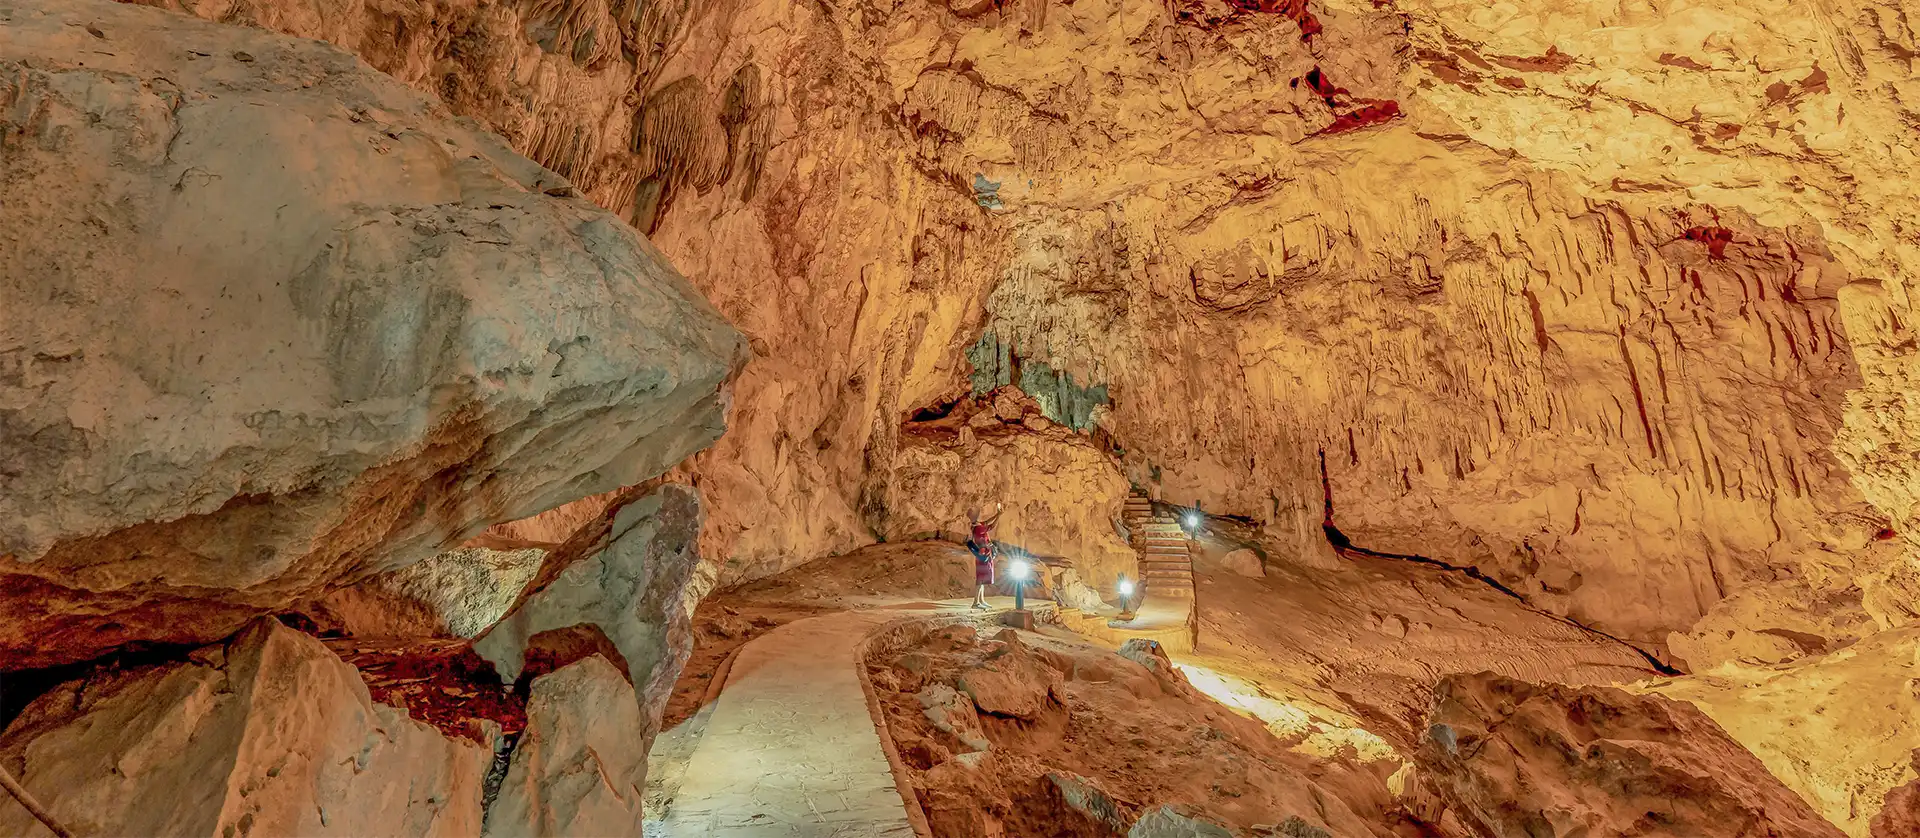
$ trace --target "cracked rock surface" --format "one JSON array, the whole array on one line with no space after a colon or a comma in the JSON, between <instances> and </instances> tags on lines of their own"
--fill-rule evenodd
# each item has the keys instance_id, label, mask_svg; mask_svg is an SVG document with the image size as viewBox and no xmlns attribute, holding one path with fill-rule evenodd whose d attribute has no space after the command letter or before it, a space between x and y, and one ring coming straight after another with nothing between
<instances>
[{"instance_id":1,"label":"cracked rock surface","mask_svg":"<svg viewBox=\"0 0 1920 838\"><path fill-rule=\"evenodd\" d=\"M896 531L881 502L903 457L902 418L997 376L1051 399L1054 421L1088 422L1116 441L1129 477L1174 501L1250 518L1302 541L1318 538L1322 454L1340 528L1360 545L1479 567L1533 602L1697 668L1753 655L1804 656L1766 629L1810 636L1819 650L1910 619L1915 557L1902 533L1915 508L1908 279L1917 251L1901 243L1910 194L1904 63L1916 40L1897 8L1875 0L1813 6L1758 0L1628 10L1543 0L1516 6L1428 0L1390 3L1087 2L771 4L453 2L403 11L354 4L325 15L295 0L169 1L184 11L331 41L480 122L642 229L752 340L754 359L739 382L735 430L693 466L713 502L702 544L720 583L759 576Z\"/></svg>"},{"instance_id":2,"label":"cracked rock surface","mask_svg":"<svg viewBox=\"0 0 1920 838\"><path fill-rule=\"evenodd\" d=\"M744 341L650 244L561 179L344 51L319 43L133 6L87 1L10 4L0 9L0 94L7 138L0 169L0 405L0 567L8 602L0 612L0 667L17 668L77 661L133 641L207 643L247 621L375 572L406 567L487 527L661 473L723 430L724 385L744 356Z\"/></svg>"}]
</instances>

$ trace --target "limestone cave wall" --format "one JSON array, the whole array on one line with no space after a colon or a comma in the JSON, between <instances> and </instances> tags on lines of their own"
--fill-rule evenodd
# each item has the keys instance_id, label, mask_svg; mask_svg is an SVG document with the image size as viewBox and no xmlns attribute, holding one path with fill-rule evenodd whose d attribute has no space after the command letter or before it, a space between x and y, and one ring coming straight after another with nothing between
<instances>
[{"instance_id":1,"label":"limestone cave wall","mask_svg":"<svg viewBox=\"0 0 1920 838\"><path fill-rule=\"evenodd\" d=\"M334 42L482 124L643 230L749 339L754 357L737 383L729 433L684 468L711 500L703 544L716 583L755 577L886 534L903 422L969 386L966 352L985 336L1107 398L1093 419L1123 453L1124 476L1173 499L1315 540L1326 517L1357 545L1476 566L1537 604L1691 663L1798 657L1910 619L1916 479L1907 275L1912 269L1909 107L1914 36L1901 6L1864 0L1824 4L1729 0L1708 5L1440 2L1266 4L1233 0L775 3L612 0L325 4L295 0L174 0L185 12Z\"/></svg>"}]
</instances>

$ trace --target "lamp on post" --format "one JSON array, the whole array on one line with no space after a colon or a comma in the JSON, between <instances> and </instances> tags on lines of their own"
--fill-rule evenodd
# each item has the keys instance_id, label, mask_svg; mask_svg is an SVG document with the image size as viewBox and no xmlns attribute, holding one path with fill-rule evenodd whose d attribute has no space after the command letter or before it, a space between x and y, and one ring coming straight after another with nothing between
<instances>
[{"instance_id":1,"label":"lamp on post","mask_svg":"<svg viewBox=\"0 0 1920 838\"><path fill-rule=\"evenodd\" d=\"M1135 589L1135 582L1124 575L1120 575L1117 581L1116 588L1120 598L1120 613L1117 617L1122 620L1130 620L1133 615L1132 599Z\"/></svg>"},{"instance_id":2,"label":"lamp on post","mask_svg":"<svg viewBox=\"0 0 1920 838\"><path fill-rule=\"evenodd\" d=\"M1024 611L1024 587L1031 573L1031 567L1027 561L1017 557L1009 564L1009 573L1014 582L1015 611Z\"/></svg>"}]
</instances>

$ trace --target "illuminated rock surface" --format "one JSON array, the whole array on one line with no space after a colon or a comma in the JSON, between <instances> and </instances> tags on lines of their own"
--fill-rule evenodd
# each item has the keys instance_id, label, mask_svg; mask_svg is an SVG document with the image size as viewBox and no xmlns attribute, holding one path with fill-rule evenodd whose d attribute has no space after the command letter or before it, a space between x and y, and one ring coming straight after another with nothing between
<instances>
[{"instance_id":1,"label":"illuminated rock surface","mask_svg":"<svg viewBox=\"0 0 1920 838\"><path fill-rule=\"evenodd\" d=\"M1358 545L1479 566L1539 605L1667 654L1668 634L1721 623L1736 636L1685 645L1695 667L1773 647L1761 629L1785 629L1840 643L1905 619L1914 558L1899 537L1915 503L1905 276L1915 256L1896 229L1911 203L1901 114L1908 33L1870 1L1823 7L1744 0L1634 12L1539 0L1520 7L1420 0L1379 6L1025 1L985 11L918 2L887 7L467 2L396 12L355 5L325 15L288 0L182 1L186 10L332 41L480 122L642 228L754 341L731 433L694 466L712 503L705 544L721 582L764 574L895 531L882 503L906 443L901 420L967 389L1013 382L1038 396L1057 422L1097 424L1119 444L1129 477L1176 499L1317 537L1323 456L1338 525Z\"/></svg>"},{"instance_id":2,"label":"illuminated rock surface","mask_svg":"<svg viewBox=\"0 0 1920 838\"><path fill-rule=\"evenodd\" d=\"M1756 754L1769 770L1850 835L1865 836L1884 799L1915 779L1912 758L1920 731L1920 631L1907 629L1882 633L1841 650L1789 664L1730 664L1694 677L1642 685L1668 697L1689 701L1708 713L1736 741Z\"/></svg>"},{"instance_id":3,"label":"illuminated rock surface","mask_svg":"<svg viewBox=\"0 0 1920 838\"><path fill-rule=\"evenodd\" d=\"M1542 687L1485 674L1449 677L1440 686L1417 759L1421 774L1461 817L1487 834L1553 836L1716 835L1722 834L1811 838L1838 838L1841 834L1693 707L1654 696L1635 696L1609 688Z\"/></svg>"},{"instance_id":4,"label":"illuminated rock surface","mask_svg":"<svg viewBox=\"0 0 1920 838\"><path fill-rule=\"evenodd\" d=\"M1100 596L1133 562L1113 524L1129 488L1206 511L1259 547L1263 579L1200 569L1198 660L1283 729L1297 703L1316 748L1349 733L1410 759L1436 684L1462 671L1584 686L1631 681L1695 704L1819 814L1855 837L1898 828L1913 798L1913 626L1920 612L1920 382L1914 324L1913 33L1909 10L1887 0L1677 2L1236 0L827 3L456 0L416 5L263 0L150 0L242 30L63 0L9 6L0 58L33 67L0 75L0 256L28 267L0 302L1 503L1 669L83 660L138 640L213 641L260 612L291 608L358 635L469 637L593 552L575 541L608 530L608 492L671 468L703 497L694 595L757 579L826 608L968 593L964 552L886 543L961 528L968 510L999 499L1007 541L1067 558ZM369 290L310 317L290 287ZM1566 792L1609 829L1628 823L1590 788ZM331 52L259 30L320 39L359 56L386 79ZM545 170L444 119L466 116ZM1428 793L1403 782L1401 807L1436 817ZM1730 741L1688 721L1680 731L1720 755ZM353 224L444 211L445 225ZM865 565L776 575L826 555ZM723 384L746 350L720 439ZM44 7L77 25L26 25ZM314 259L333 236L354 258ZM952 789L991 789L951 766ZM614 218L646 233L672 270Z\"/></svg>"},{"instance_id":5,"label":"illuminated rock surface","mask_svg":"<svg viewBox=\"0 0 1920 838\"><path fill-rule=\"evenodd\" d=\"M0 179L0 289L3 419L0 426L0 584L0 667L40 666L88 658L130 641L204 643L361 575L408 566L487 527L660 473L722 432L723 385L745 352L741 337L640 237L557 178L344 52L319 44L132 6L81 1L9 4L0 49L8 153Z\"/></svg>"},{"instance_id":6,"label":"illuminated rock surface","mask_svg":"<svg viewBox=\"0 0 1920 838\"><path fill-rule=\"evenodd\" d=\"M226 643L195 651L191 661L108 674L56 688L27 708L0 739L0 761L63 822L83 835L156 835L471 836L480 832L482 785L490 759L489 749L409 719L405 711L372 701L360 676L318 641L270 620L260 620ZM0 834L42 834L26 811L6 797L0 800Z\"/></svg>"}]
</instances>

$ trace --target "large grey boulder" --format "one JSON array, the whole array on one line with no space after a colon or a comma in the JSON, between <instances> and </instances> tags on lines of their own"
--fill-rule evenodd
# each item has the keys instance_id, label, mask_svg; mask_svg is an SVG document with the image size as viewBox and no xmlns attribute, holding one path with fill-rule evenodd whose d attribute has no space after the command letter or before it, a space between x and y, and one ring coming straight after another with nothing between
<instances>
[{"instance_id":1,"label":"large grey boulder","mask_svg":"<svg viewBox=\"0 0 1920 838\"><path fill-rule=\"evenodd\" d=\"M687 587L699 562L697 544L701 526L699 495L693 488L670 483L638 497L620 499L610 511L612 519L603 537L591 539L594 549L577 557L561 549L546 560L559 569L549 583L535 577L535 590L474 643L474 652L491 662L504 681L518 680L527 661L528 647L544 633L590 626L604 636L622 658L648 731L631 745L644 752L656 730L674 682L692 649L690 599Z\"/></svg>"},{"instance_id":2,"label":"large grey boulder","mask_svg":"<svg viewBox=\"0 0 1920 838\"><path fill-rule=\"evenodd\" d=\"M359 836L473 836L480 830L482 785L493 754L480 744L448 736L394 708L373 702L359 673L314 638L262 618L223 645L201 649L190 662L92 676L60 686L33 702L0 738L0 760L62 823L82 836L185 836L212 838L240 835ZM9 797L0 794L0 836L46 835L29 814Z\"/></svg>"},{"instance_id":3,"label":"large grey boulder","mask_svg":"<svg viewBox=\"0 0 1920 838\"><path fill-rule=\"evenodd\" d=\"M743 340L649 243L610 214L572 195L570 184L345 52L327 45L103 0L1 0L0 13L0 413L0 670L82 659L135 640L206 642L228 635L253 616L452 548L484 528L656 475L717 438L724 426L725 384L745 359Z\"/></svg>"}]
</instances>

